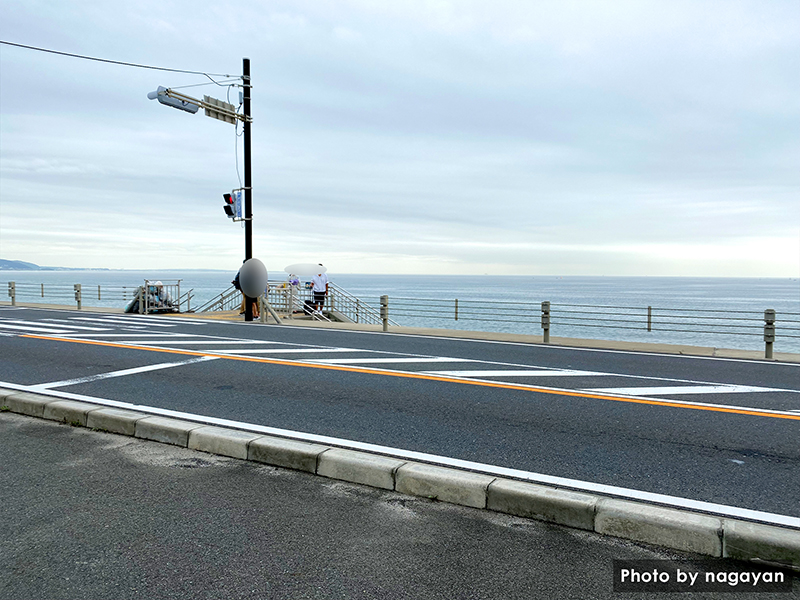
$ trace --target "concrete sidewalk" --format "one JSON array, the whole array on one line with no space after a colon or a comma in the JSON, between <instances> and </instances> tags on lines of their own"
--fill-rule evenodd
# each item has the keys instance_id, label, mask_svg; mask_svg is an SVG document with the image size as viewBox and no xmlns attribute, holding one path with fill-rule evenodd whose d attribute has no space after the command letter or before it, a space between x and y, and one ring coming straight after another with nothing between
<instances>
[{"instance_id":1,"label":"concrete sidewalk","mask_svg":"<svg viewBox=\"0 0 800 600\"><path fill-rule=\"evenodd\" d=\"M647 545L489 511L472 509L260 464L4 412L0 414L0 501L4 509L0 540L0 599L85 598L352 598L356 599L499 598L614 598L612 560L698 561L699 556L669 551ZM800 578L794 575L792 593L760 594L759 598L800 598ZM703 593L704 598L740 599L745 593ZM628 598L659 596L624 594Z\"/></svg>"}]
</instances>

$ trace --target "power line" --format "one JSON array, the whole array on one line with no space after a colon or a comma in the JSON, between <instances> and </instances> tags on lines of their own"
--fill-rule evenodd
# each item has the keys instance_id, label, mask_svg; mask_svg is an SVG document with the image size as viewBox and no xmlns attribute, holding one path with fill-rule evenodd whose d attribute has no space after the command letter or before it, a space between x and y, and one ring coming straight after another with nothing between
<instances>
[{"instance_id":1,"label":"power line","mask_svg":"<svg viewBox=\"0 0 800 600\"><path fill-rule=\"evenodd\" d=\"M228 74L212 74L196 71L176 69L118 61L64 52L0 40L0 44L59 55L87 60L132 67L171 72L188 74L203 75L210 78L212 77L237 78L240 76L235 76Z\"/></svg>"},{"instance_id":2,"label":"power line","mask_svg":"<svg viewBox=\"0 0 800 600\"><path fill-rule=\"evenodd\" d=\"M216 85L227 88L234 87L239 84L234 83L242 80L238 76L237 78L220 81L214 81L212 78L211 82L207 82L195 84L191 84L182 86L170 86L170 89L176 90L181 89L199 87L211 85Z\"/></svg>"}]
</instances>

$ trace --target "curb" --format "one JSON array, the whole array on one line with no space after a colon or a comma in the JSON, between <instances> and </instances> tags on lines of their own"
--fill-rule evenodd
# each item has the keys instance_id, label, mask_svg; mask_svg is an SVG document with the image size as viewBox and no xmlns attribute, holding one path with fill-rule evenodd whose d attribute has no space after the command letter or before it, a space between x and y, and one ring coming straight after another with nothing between
<instances>
[{"instance_id":1,"label":"curb","mask_svg":"<svg viewBox=\"0 0 800 600\"><path fill-rule=\"evenodd\" d=\"M737 520L563 489L351 450L157 416L83 402L62 400L48 396L0 388L0 407L11 412L170 444L215 454L308 472L325 477L437 500L453 504L498 512L707 556L760 562L800 571L800 531L741 520Z\"/></svg>"}]
</instances>

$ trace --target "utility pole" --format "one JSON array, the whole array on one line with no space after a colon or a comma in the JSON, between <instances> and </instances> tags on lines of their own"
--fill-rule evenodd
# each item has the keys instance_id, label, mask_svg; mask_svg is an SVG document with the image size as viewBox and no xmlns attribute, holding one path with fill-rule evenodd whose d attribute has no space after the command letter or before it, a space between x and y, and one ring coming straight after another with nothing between
<instances>
[{"instance_id":1,"label":"utility pole","mask_svg":"<svg viewBox=\"0 0 800 600\"><path fill-rule=\"evenodd\" d=\"M252 193L251 170L251 88L250 67L250 58L243 58L243 108L244 120L243 124L244 152L244 192L245 204L244 209L245 215L245 260L251 259L253 255L252 242ZM245 321L253 321L253 307L255 302L254 298L246 297Z\"/></svg>"}]
</instances>

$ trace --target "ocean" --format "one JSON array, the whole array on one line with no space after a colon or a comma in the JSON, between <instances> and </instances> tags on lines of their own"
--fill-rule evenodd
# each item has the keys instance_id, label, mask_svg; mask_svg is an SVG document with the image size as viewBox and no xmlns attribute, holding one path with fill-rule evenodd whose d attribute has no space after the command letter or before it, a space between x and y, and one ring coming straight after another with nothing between
<instances>
[{"instance_id":1,"label":"ocean","mask_svg":"<svg viewBox=\"0 0 800 600\"><path fill-rule=\"evenodd\" d=\"M541 334L541 301L552 302L551 336L652 342L763 350L763 311L773 308L777 313L775 352L800 352L800 278L619 277L374 275L329 273L332 282L376 308L381 295L389 295L390 318L402 325L452 329ZM75 270L71 271L1 271L0 283L15 281L18 301L69 304L73 302L72 284L82 283L84 305L123 308L134 289L146 279L168 282L181 279L181 292L193 289L195 308L228 288L235 272L194 270L174 271ZM646 329L647 307L652 307L652 332ZM271 274L271 280L285 280L286 273ZM459 319L455 319L455 300L458 299ZM101 286L101 298L97 300L97 285ZM512 308L515 312L511 319L507 316ZM45 298L39 292L44 284Z\"/></svg>"}]
</instances>

